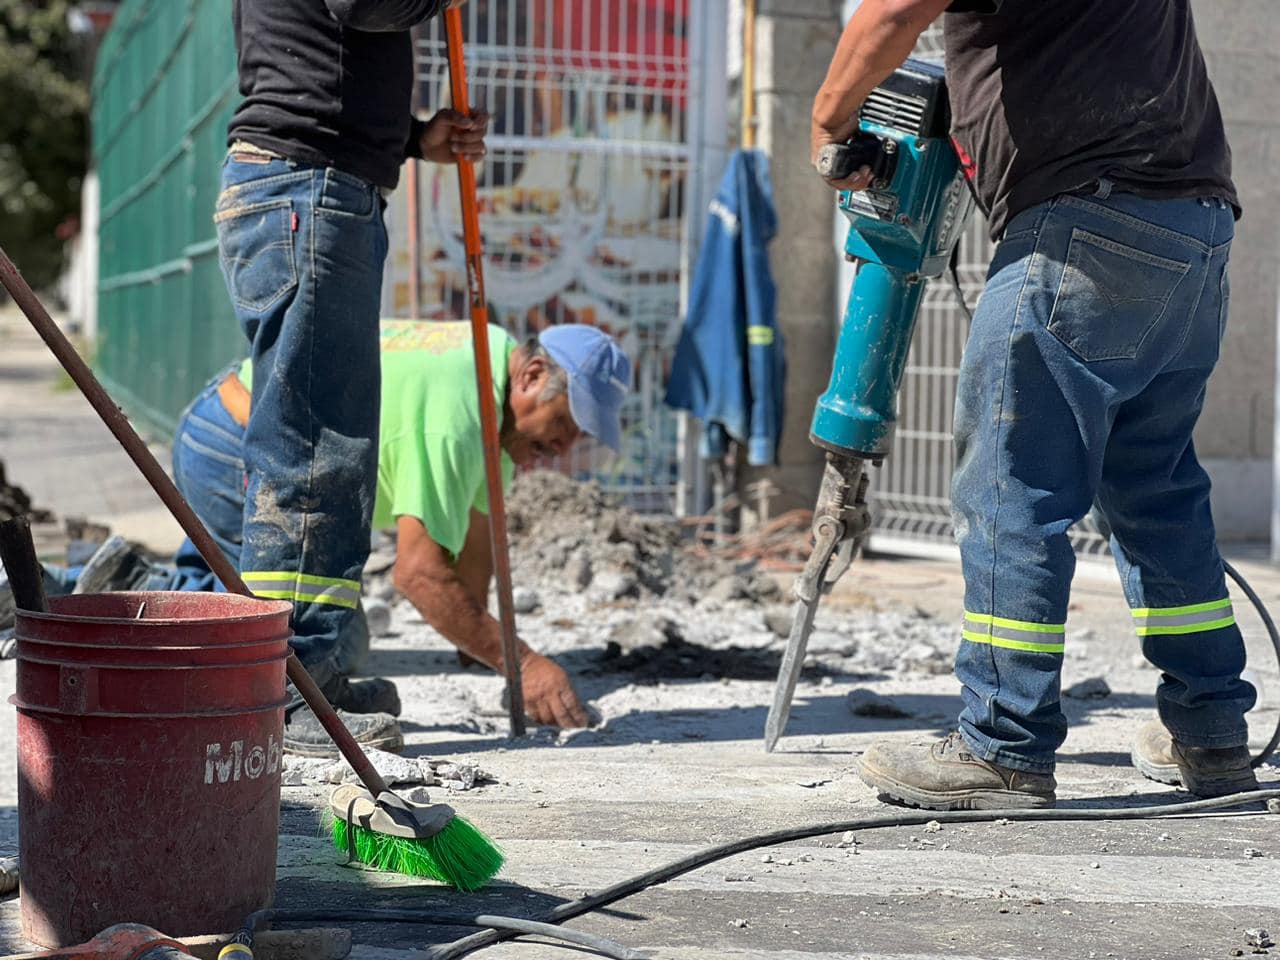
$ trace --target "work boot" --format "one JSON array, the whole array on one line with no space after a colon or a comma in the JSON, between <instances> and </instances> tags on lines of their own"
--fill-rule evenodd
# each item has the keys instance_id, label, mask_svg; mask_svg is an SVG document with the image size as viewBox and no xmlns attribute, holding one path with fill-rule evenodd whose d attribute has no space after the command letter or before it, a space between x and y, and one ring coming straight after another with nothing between
<instances>
[{"instance_id":1,"label":"work boot","mask_svg":"<svg viewBox=\"0 0 1280 960\"><path fill-rule=\"evenodd\" d=\"M403 711L395 682L382 678L376 678L352 681L342 676L334 685L333 692L326 688L325 693L332 704L339 709L354 714L367 714L384 713L397 718Z\"/></svg>"},{"instance_id":2,"label":"work boot","mask_svg":"<svg viewBox=\"0 0 1280 960\"><path fill-rule=\"evenodd\" d=\"M1178 743L1158 719L1146 723L1140 728L1133 744L1131 754L1133 765L1146 777L1160 783L1184 786L1187 791L1199 797L1209 798L1259 789L1247 746L1224 748L1206 748L1186 746Z\"/></svg>"},{"instance_id":3,"label":"work boot","mask_svg":"<svg viewBox=\"0 0 1280 960\"><path fill-rule=\"evenodd\" d=\"M339 752L329 735L309 707L302 706L287 715L284 733L284 752L298 756L338 759ZM403 749L404 741L397 719L386 713L354 714L339 710L337 714L361 748L372 748L396 753Z\"/></svg>"},{"instance_id":4,"label":"work boot","mask_svg":"<svg viewBox=\"0 0 1280 960\"><path fill-rule=\"evenodd\" d=\"M931 745L898 746L886 744L874 744L862 757L859 773L863 781L889 798L911 806L937 810L974 810L1051 807L1055 802L1056 781L1052 774L1038 774L998 765L978 758L957 731Z\"/></svg>"},{"instance_id":5,"label":"work boot","mask_svg":"<svg viewBox=\"0 0 1280 960\"><path fill-rule=\"evenodd\" d=\"M118 535L113 535L101 545L82 568L72 592L76 594L92 594L132 589L145 579L145 574L149 567L147 560L135 550L126 539Z\"/></svg>"}]
</instances>

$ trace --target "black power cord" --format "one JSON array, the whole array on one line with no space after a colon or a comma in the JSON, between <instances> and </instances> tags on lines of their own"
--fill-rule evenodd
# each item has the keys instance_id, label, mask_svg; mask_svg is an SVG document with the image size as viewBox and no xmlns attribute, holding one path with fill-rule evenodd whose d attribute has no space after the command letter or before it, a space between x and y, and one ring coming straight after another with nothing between
<instances>
[{"instance_id":1,"label":"black power cord","mask_svg":"<svg viewBox=\"0 0 1280 960\"><path fill-rule=\"evenodd\" d=\"M1277 662L1280 663L1280 632L1259 596L1241 574L1228 561L1223 561L1225 571L1246 595L1256 610L1266 629L1276 654ZM1269 741L1252 761L1252 767L1257 768L1273 756L1280 742L1280 718L1278 718L1276 726Z\"/></svg>"}]
</instances>

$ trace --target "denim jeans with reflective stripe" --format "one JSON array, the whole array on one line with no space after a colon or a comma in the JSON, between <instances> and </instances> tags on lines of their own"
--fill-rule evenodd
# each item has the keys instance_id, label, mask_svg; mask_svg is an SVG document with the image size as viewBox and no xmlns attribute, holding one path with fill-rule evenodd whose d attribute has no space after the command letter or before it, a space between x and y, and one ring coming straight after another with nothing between
<instances>
[{"instance_id":1,"label":"denim jeans with reflective stripe","mask_svg":"<svg viewBox=\"0 0 1280 960\"><path fill-rule=\"evenodd\" d=\"M379 190L372 183L331 168L311 167L284 160L230 156L227 161L215 214L223 272L236 315L249 340L254 364L252 410L242 445L247 478L242 527L241 572L257 594L294 600L294 649L323 688L339 670L339 639L355 613L363 567L369 552L371 515L376 483L380 380L378 328L382 273L388 245Z\"/></svg>"},{"instance_id":2,"label":"denim jeans with reflective stripe","mask_svg":"<svg viewBox=\"0 0 1280 960\"><path fill-rule=\"evenodd\" d=\"M1210 481L1196 458L1192 436L1225 327L1228 298L1227 261L1234 228L1232 211L1216 199L1148 200L1119 192L1107 197L1062 196L1015 216L997 249L963 357L955 416L954 518L966 582L965 624L956 668L963 687L962 733L978 755L1010 767L1048 772L1067 733L1059 694L1068 600L1076 559L1067 532L1095 506L1112 528L1112 545L1145 656L1163 672L1156 694L1160 718L1180 742L1196 746L1234 746L1247 742L1246 714L1256 693L1239 675L1244 666L1244 645L1230 609L1209 503Z\"/></svg>"}]
</instances>

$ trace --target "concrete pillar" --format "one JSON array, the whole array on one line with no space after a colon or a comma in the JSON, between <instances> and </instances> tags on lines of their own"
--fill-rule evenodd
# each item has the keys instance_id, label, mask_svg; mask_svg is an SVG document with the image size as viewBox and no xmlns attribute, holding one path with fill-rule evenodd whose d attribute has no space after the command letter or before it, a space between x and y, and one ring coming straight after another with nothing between
<instances>
[{"instance_id":1,"label":"concrete pillar","mask_svg":"<svg viewBox=\"0 0 1280 960\"><path fill-rule=\"evenodd\" d=\"M780 231L771 248L771 264L778 291L778 319L786 345L787 375L785 418L777 468L744 471L739 486L767 476L781 491L772 506L774 512L813 505L821 475L822 455L807 439L815 401L828 381L837 325L833 278L839 262L832 241L834 194L818 179L809 162L809 120L813 98L823 79L841 30L837 5L827 0L757 0L756 71L757 146L769 155Z\"/></svg>"},{"instance_id":2,"label":"concrete pillar","mask_svg":"<svg viewBox=\"0 0 1280 960\"><path fill-rule=\"evenodd\" d=\"M1277 292L1280 288L1280 178L1280 114L1275 105L1275 91L1280 89L1280 22L1273 0L1193 1L1199 36L1223 112L1233 153L1234 178L1245 209L1232 251L1230 315L1219 366L1209 386L1207 402L1196 438L1197 449L1214 482L1213 507L1221 539L1225 541L1251 539L1265 541L1270 534L1273 440L1275 417L1277 337Z\"/></svg>"}]
</instances>

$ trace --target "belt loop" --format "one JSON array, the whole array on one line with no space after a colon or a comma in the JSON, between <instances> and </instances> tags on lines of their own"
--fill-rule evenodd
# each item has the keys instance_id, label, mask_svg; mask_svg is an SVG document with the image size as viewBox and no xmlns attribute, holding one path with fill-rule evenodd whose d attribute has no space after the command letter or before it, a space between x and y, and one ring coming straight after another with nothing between
<instances>
[{"instance_id":1,"label":"belt loop","mask_svg":"<svg viewBox=\"0 0 1280 960\"><path fill-rule=\"evenodd\" d=\"M1098 179L1096 191L1093 195L1095 198L1104 200L1110 197L1114 185L1112 181L1104 177Z\"/></svg>"}]
</instances>

